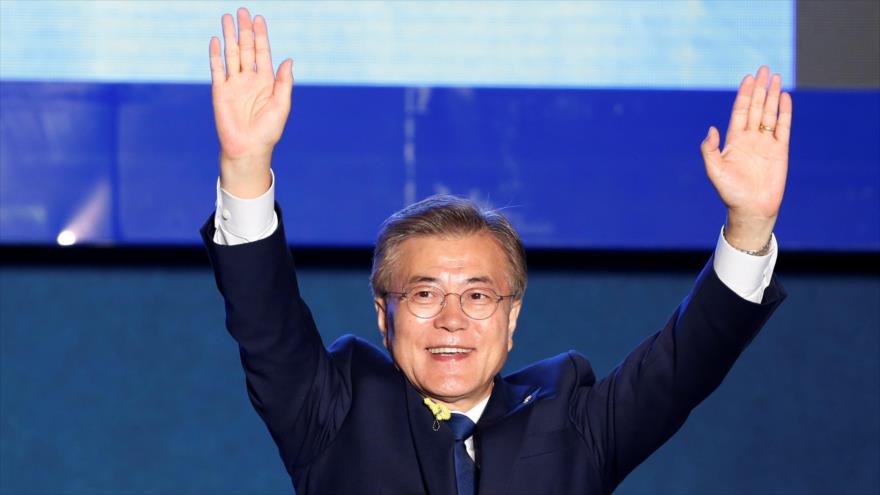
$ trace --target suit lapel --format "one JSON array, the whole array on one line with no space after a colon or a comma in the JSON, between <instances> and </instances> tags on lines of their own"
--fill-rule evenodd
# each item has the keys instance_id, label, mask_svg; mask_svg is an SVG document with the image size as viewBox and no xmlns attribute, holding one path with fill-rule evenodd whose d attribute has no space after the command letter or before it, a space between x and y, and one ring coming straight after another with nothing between
<instances>
[{"instance_id":1,"label":"suit lapel","mask_svg":"<svg viewBox=\"0 0 880 495\"><path fill-rule=\"evenodd\" d=\"M434 419L428 408L424 405L422 396L404 379L410 427L426 492L430 494L453 494L457 493L452 451L454 439L449 429L444 427L435 432L433 428Z\"/></svg>"},{"instance_id":2,"label":"suit lapel","mask_svg":"<svg viewBox=\"0 0 880 495\"><path fill-rule=\"evenodd\" d=\"M532 409L530 405L534 402L540 389L534 386L512 385L497 376L494 383L492 395L483 414L478 423L476 436L479 473L479 494L508 493L507 485L510 479L510 471L519 452L526 432Z\"/></svg>"}]
</instances>

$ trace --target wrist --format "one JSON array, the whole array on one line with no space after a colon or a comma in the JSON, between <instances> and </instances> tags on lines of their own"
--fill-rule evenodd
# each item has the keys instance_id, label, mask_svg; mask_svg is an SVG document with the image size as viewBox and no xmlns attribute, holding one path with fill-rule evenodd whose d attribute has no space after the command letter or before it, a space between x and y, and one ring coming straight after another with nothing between
<instances>
[{"instance_id":1,"label":"wrist","mask_svg":"<svg viewBox=\"0 0 880 495\"><path fill-rule=\"evenodd\" d=\"M770 235L766 243L759 249L743 249L739 247L735 243L730 241L725 231L725 227L722 227L722 231L721 234L726 244L737 251L747 254L747 255L760 257L769 254L772 246L772 232ZM738 244L742 246L742 243Z\"/></svg>"},{"instance_id":2,"label":"wrist","mask_svg":"<svg viewBox=\"0 0 880 495\"><path fill-rule=\"evenodd\" d=\"M723 235L726 241L733 247L738 250L749 254L762 255L769 247L772 234L776 218L743 218L729 213L728 217L723 229Z\"/></svg>"},{"instance_id":3,"label":"wrist","mask_svg":"<svg viewBox=\"0 0 880 495\"><path fill-rule=\"evenodd\" d=\"M265 153L233 157L221 152L220 161L220 182L223 189L234 196L244 199L251 199L262 195L268 190L272 182L270 170L271 166L271 151Z\"/></svg>"}]
</instances>

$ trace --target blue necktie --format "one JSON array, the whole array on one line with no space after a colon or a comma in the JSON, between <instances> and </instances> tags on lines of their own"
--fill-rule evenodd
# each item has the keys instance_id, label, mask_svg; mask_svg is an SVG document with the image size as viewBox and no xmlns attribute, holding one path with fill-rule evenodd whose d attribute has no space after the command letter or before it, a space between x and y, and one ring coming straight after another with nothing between
<instances>
[{"instance_id":1,"label":"blue necktie","mask_svg":"<svg viewBox=\"0 0 880 495\"><path fill-rule=\"evenodd\" d=\"M464 441L473 434L475 425L468 417L463 414L453 413L447 423L453 433L455 438L454 455L454 461L458 492L458 495L474 495L476 492L476 470L474 462L468 455Z\"/></svg>"}]
</instances>

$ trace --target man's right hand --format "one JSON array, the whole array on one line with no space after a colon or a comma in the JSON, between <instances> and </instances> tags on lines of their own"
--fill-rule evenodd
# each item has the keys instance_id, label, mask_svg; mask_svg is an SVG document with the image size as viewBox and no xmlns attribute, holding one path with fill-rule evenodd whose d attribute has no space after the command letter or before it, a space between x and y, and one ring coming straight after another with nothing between
<instances>
[{"instance_id":1,"label":"man's right hand","mask_svg":"<svg viewBox=\"0 0 880 495\"><path fill-rule=\"evenodd\" d=\"M221 148L220 165L220 177L222 189L239 198L250 199L265 193L271 185L270 167L273 148L282 135L290 109L293 80L291 59L284 60L274 74L265 19L258 15L252 20L247 9L241 7L237 12L239 32L237 41L234 19L228 13L222 16L222 30L224 39L226 68L224 70L220 40L212 36L209 47L214 115Z\"/></svg>"}]
</instances>

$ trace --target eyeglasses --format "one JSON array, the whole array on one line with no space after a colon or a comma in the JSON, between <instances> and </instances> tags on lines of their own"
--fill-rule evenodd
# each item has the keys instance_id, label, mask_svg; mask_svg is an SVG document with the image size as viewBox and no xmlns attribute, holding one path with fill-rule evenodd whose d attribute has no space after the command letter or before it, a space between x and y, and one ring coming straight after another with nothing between
<instances>
[{"instance_id":1,"label":"eyeglasses","mask_svg":"<svg viewBox=\"0 0 880 495\"><path fill-rule=\"evenodd\" d=\"M513 298L517 294L505 295L499 295L490 288L472 288L460 293L448 293L437 287L426 285L411 287L404 292L396 292L390 291L385 293L398 295L405 300L407 308L411 314L419 318L427 319L435 317L442 311L446 303L446 295L458 295L461 310L470 318L476 320L483 320L493 316L500 302L506 298Z\"/></svg>"}]
</instances>

